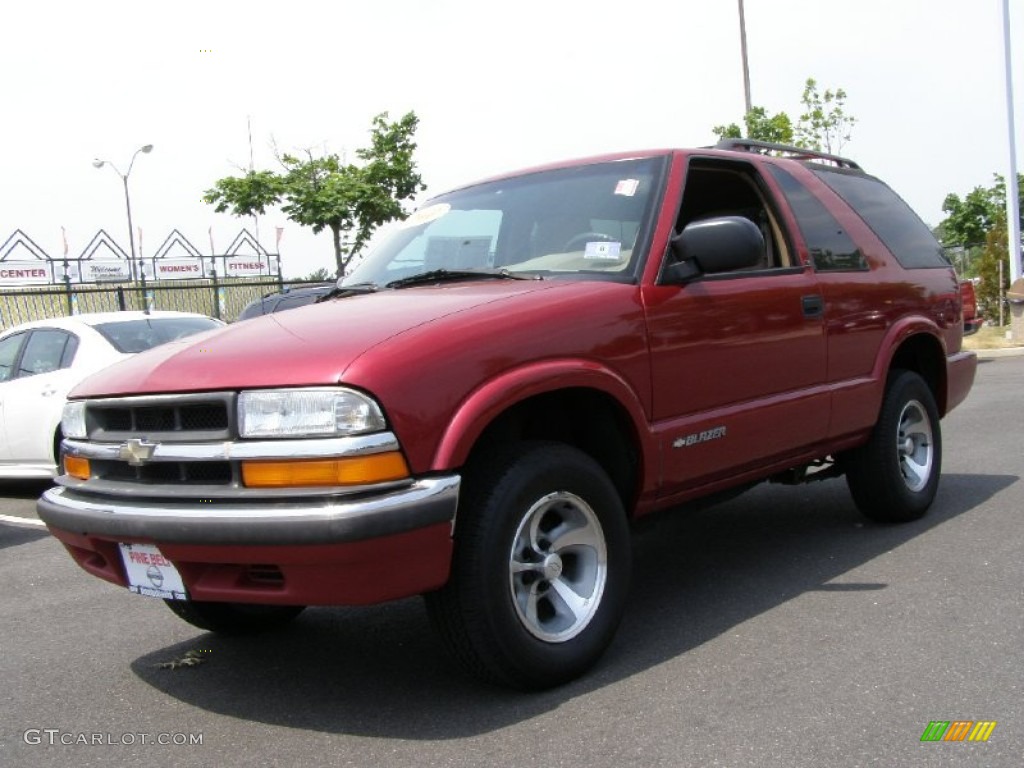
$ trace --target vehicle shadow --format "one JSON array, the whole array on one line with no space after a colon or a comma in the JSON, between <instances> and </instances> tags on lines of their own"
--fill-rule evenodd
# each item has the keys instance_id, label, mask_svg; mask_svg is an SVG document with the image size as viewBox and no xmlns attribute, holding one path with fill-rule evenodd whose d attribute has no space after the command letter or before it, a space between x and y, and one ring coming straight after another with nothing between
<instances>
[{"instance_id":1,"label":"vehicle shadow","mask_svg":"<svg viewBox=\"0 0 1024 768\"><path fill-rule=\"evenodd\" d=\"M1014 475L943 475L940 495L926 519L894 527L865 522L854 508L842 480L792 488L761 486L734 500L712 508L661 515L638 526L634 536L634 572L629 606L616 640L596 669L580 680L554 690L528 695L483 685L465 676L449 659L431 629L421 600L413 599L367 608L309 609L289 628L252 638L226 638L207 633L136 659L131 666L138 677L163 693L200 708L237 718L322 732L420 740L455 739L492 731L555 709L564 702L652 668L705 643L736 626L809 591L834 592L888 588L887 584L847 583L839 578L849 571L969 511L1018 480ZM203 663L191 668L163 669L159 665L192 650L202 651Z\"/></svg>"},{"instance_id":2,"label":"vehicle shadow","mask_svg":"<svg viewBox=\"0 0 1024 768\"><path fill-rule=\"evenodd\" d=\"M4 522L0 522L0 551L8 548L31 543L50 536L49 532L45 527L26 526Z\"/></svg>"},{"instance_id":3,"label":"vehicle shadow","mask_svg":"<svg viewBox=\"0 0 1024 768\"><path fill-rule=\"evenodd\" d=\"M0 522L0 551L12 547L37 541L50 535L46 528L41 526L35 526L30 523L24 524ZM2 484L2 495L4 499L32 500L36 499L46 490L54 484L48 480L4 480Z\"/></svg>"},{"instance_id":4,"label":"vehicle shadow","mask_svg":"<svg viewBox=\"0 0 1024 768\"><path fill-rule=\"evenodd\" d=\"M46 479L22 479L20 480L6 480L2 481L2 495L5 498L24 499L37 499L45 491L54 485L53 481Z\"/></svg>"}]
</instances>

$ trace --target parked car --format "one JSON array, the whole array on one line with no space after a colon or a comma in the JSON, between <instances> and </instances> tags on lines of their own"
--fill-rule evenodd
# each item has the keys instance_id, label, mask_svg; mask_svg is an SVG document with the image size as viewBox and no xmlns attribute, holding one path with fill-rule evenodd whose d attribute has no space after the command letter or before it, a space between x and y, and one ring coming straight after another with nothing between
<instances>
[{"instance_id":1,"label":"parked car","mask_svg":"<svg viewBox=\"0 0 1024 768\"><path fill-rule=\"evenodd\" d=\"M13 327L0 334L0 478L43 478L55 475L60 441L62 436L59 424L67 392L90 374L132 355L163 343L222 326L221 322L199 314L159 311L149 313L126 311L77 315L31 322Z\"/></svg>"},{"instance_id":2,"label":"parked car","mask_svg":"<svg viewBox=\"0 0 1024 768\"><path fill-rule=\"evenodd\" d=\"M269 293L251 302L243 308L237 319L238 321L286 310L310 304L315 302L332 291L335 287L335 283L325 283L312 285L286 286L280 291Z\"/></svg>"},{"instance_id":3,"label":"parked car","mask_svg":"<svg viewBox=\"0 0 1024 768\"><path fill-rule=\"evenodd\" d=\"M202 629L230 633L266 629L292 620L308 605L364 605L423 593L432 621L456 658L482 679L523 688L543 688L569 681L593 665L613 638L629 597L631 521L698 499L734 494L763 481L791 484L845 477L853 502L871 520L894 523L924 516L938 491L942 460L941 419L969 395L977 357L962 348L962 309L957 277L930 230L888 186L850 160L796 148L732 140L713 148L645 151L568 161L497 177L435 197L404 221L322 303L233 325L170 354L158 349L91 377L73 392L65 409L64 473L37 503L38 514L86 572L142 594L164 599L175 614Z\"/></svg>"},{"instance_id":4,"label":"parked car","mask_svg":"<svg viewBox=\"0 0 1024 768\"><path fill-rule=\"evenodd\" d=\"M984 318L978 311L975 285L973 281L969 280L962 280L960 283L960 288L963 311L962 309L964 334L966 336L976 333L980 328L984 322Z\"/></svg>"}]
</instances>

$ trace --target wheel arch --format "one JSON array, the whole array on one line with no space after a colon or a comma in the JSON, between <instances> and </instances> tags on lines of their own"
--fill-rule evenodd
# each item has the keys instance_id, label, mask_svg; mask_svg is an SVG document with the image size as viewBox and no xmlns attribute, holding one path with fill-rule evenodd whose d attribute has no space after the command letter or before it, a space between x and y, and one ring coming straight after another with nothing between
<instances>
[{"instance_id":1,"label":"wheel arch","mask_svg":"<svg viewBox=\"0 0 1024 768\"><path fill-rule=\"evenodd\" d=\"M942 343L935 335L925 332L916 332L902 339L894 351L888 367L887 380L891 378L896 371L906 370L919 374L931 391L939 411L940 417L945 416L947 412L948 392L944 349Z\"/></svg>"},{"instance_id":2,"label":"wheel arch","mask_svg":"<svg viewBox=\"0 0 1024 768\"><path fill-rule=\"evenodd\" d=\"M645 475L650 468L644 460L643 429L646 419L638 398L623 380L604 368L567 363L548 363L541 369L515 371L490 382L477 390L462 403L439 444L432 468L441 471L470 464L486 453L514 441L537 440L555 441L576 447L597 461L615 486L626 509L631 510L647 481Z\"/></svg>"}]
</instances>

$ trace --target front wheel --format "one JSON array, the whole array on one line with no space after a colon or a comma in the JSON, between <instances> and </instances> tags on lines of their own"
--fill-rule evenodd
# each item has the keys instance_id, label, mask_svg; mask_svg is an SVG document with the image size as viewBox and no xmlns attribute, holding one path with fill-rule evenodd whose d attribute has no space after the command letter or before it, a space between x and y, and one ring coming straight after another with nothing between
<instances>
[{"instance_id":1,"label":"front wheel","mask_svg":"<svg viewBox=\"0 0 1024 768\"><path fill-rule=\"evenodd\" d=\"M596 662L613 637L623 613L628 586L631 556L627 518L615 487L595 461L577 449L559 444L529 443L490 456L468 469L465 494L458 513L452 576L445 588L426 596L430 617L456 658L474 675L488 681L524 689L541 689L556 686L579 676Z\"/></svg>"},{"instance_id":2,"label":"front wheel","mask_svg":"<svg viewBox=\"0 0 1024 768\"><path fill-rule=\"evenodd\" d=\"M942 447L939 415L931 390L918 374L908 371L893 373L887 387L878 421L868 442L848 456L847 482L857 507L868 517L879 522L905 522L923 517L935 497L941 469Z\"/></svg>"},{"instance_id":3,"label":"front wheel","mask_svg":"<svg viewBox=\"0 0 1024 768\"><path fill-rule=\"evenodd\" d=\"M255 604L208 602L188 600L165 600L168 608L180 618L198 628L217 633L231 635L252 634L277 628L290 622L304 610L304 606L286 606Z\"/></svg>"}]
</instances>

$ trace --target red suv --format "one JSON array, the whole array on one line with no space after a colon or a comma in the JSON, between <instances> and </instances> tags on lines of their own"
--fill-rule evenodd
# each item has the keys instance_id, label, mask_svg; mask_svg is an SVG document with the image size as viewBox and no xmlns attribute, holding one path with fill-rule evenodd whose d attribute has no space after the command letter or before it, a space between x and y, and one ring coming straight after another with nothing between
<instances>
[{"instance_id":1,"label":"red suv","mask_svg":"<svg viewBox=\"0 0 1024 768\"><path fill-rule=\"evenodd\" d=\"M433 622L464 666L486 680L526 688L556 686L593 665L614 635L629 591L631 520L695 499L769 480L791 483L844 475L856 505L875 521L906 521L924 514L936 494L942 458L940 419L966 397L974 378L975 357L964 350L959 282L929 230L892 190L848 159L755 142L729 142L716 148L636 152L562 163L483 181L437 197L413 214L324 301L162 347L90 378L73 393L64 415L63 473L39 502L38 513L85 571L137 592L164 598L175 613L201 628L226 632L253 631L290 620L307 605L361 604L425 594Z\"/></svg>"}]
</instances>

